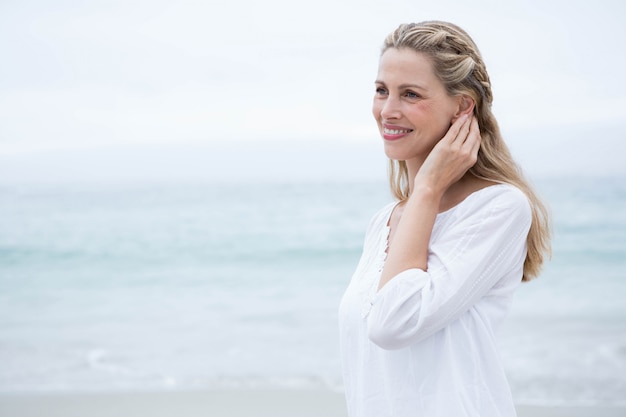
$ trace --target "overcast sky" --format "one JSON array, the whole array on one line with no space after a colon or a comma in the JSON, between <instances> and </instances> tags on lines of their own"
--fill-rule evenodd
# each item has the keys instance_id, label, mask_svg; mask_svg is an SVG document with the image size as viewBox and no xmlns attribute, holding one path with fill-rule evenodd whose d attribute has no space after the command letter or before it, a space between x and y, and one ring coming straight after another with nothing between
<instances>
[{"instance_id":1,"label":"overcast sky","mask_svg":"<svg viewBox=\"0 0 626 417\"><path fill-rule=\"evenodd\" d=\"M363 178L385 172L382 148L370 111L379 48L385 35L400 23L432 19L449 20L462 26L473 36L485 58L494 89L494 110L513 152L531 174L626 173L626 159L620 154L626 135L626 97L623 86L626 5L623 1L477 0L385 1L339 0L193 1L130 0L68 1L0 0L0 181L52 178L208 177L229 175L240 178L291 174L294 178L336 176Z\"/></svg>"}]
</instances>

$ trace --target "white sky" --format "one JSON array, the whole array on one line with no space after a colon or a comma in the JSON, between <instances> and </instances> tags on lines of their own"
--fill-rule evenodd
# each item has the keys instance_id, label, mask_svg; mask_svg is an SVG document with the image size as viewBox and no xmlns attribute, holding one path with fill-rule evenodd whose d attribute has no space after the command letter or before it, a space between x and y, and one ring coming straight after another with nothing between
<instances>
[{"instance_id":1,"label":"white sky","mask_svg":"<svg viewBox=\"0 0 626 417\"><path fill-rule=\"evenodd\" d=\"M370 111L379 47L385 35L402 22L436 19L453 21L471 33L484 55L494 87L494 110L512 149L530 173L580 173L583 166L592 174L626 173L626 159L619 153L626 125L626 95L623 90L626 3L618 0L574 1L526 0L522 1L460 0L403 1L318 0L305 3L286 0L200 1L124 0L71 1L0 0L0 180L91 177L98 179L162 176L210 177L230 172L235 177L258 176L261 171L277 175L326 176L366 177L384 172L382 149Z\"/></svg>"}]
</instances>

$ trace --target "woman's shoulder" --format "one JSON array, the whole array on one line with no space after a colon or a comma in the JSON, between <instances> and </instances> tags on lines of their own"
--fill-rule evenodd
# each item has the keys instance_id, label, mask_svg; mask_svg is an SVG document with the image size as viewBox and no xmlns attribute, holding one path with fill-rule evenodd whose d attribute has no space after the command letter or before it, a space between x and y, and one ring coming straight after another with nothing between
<instances>
[{"instance_id":1,"label":"woman's shoulder","mask_svg":"<svg viewBox=\"0 0 626 417\"><path fill-rule=\"evenodd\" d=\"M514 185L507 183L494 183L490 185L478 190L474 193L477 199L490 200L494 199L498 201L508 201L519 204L529 202L524 192Z\"/></svg>"},{"instance_id":2,"label":"woman's shoulder","mask_svg":"<svg viewBox=\"0 0 626 417\"><path fill-rule=\"evenodd\" d=\"M509 184L494 184L476 191L465 198L461 203L449 210L438 215L433 230L433 240L444 242L451 238L457 239L461 236L470 236L476 233L486 233L493 238L498 235L511 233L512 230L526 230L532 225L532 211L528 198L519 188Z\"/></svg>"},{"instance_id":3,"label":"woman's shoulder","mask_svg":"<svg viewBox=\"0 0 626 417\"><path fill-rule=\"evenodd\" d=\"M467 213L472 213L497 210L504 210L512 213L517 212L530 215L530 203L525 193L517 187L511 184L505 183L495 183L479 189L467 196L461 203L444 213L450 212Z\"/></svg>"},{"instance_id":4,"label":"woman's shoulder","mask_svg":"<svg viewBox=\"0 0 626 417\"><path fill-rule=\"evenodd\" d=\"M485 188L488 190L484 198L493 200L495 204L503 206L517 207L521 208L530 207L529 199L523 191L514 185L506 183L498 183Z\"/></svg>"}]
</instances>

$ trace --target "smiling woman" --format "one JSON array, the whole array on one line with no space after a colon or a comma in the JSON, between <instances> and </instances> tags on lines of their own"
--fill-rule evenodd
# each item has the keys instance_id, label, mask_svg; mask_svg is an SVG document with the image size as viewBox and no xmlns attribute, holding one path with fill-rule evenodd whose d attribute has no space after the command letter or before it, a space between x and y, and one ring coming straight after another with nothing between
<instances>
[{"instance_id":1,"label":"smiling woman","mask_svg":"<svg viewBox=\"0 0 626 417\"><path fill-rule=\"evenodd\" d=\"M373 113L384 141L386 155L392 160L400 160L404 161L419 158L422 164L439 139L443 137L450 126L450 122L455 120L462 114L466 114L473 109L473 101L462 95L450 96L434 72L430 58L426 55L407 48L399 49L392 48L386 51L380 60L376 90L373 106ZM401 141L410 134L415 140ZM401 121L406 125L399 125Z\"/></svg>"},{"instance_id":2,"label":"smiling woman","mask_svg":"<svg viewBox=\"0 0 626 417\"><path fill-rule=\"evenodd\" d=\"M422 417L493 417L514 416L516 412L497 349L495 332L510 308L513 294L520 282L536 276L549 248L549 226L546 211L518 170L501 137L491 109L491 88L483 60L470 36L456 25L444 22L427 22L402 25L386 38L379 64L373 110L391 167L391 185L398 202L389 203L373 217L366 234L363 254L340 305L340 320L343 374L350 417Z\"/></svg>"}]
</instances>

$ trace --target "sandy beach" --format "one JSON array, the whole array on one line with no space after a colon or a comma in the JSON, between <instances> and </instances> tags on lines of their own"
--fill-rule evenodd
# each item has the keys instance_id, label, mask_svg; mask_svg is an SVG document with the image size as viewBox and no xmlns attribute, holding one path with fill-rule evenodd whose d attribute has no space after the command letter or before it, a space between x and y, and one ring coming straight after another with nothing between
<instances>
[{"instance_id":1,"label":"sandy beach","mask_svg":"<svg viewBox=\"0 0 626 417\"><path fill-rule=\"evenodd\" d=\"M166 392L89 393L0 394L0 417L119 417L128 416L139 417L194 417L198 416L235 417L346 417L343 394L324 390L245 390L225 390ZM626 416L626 407L591 407L539 406L521 405L517 407L519 417L619 417Z\"/></svg>"}]
</instances>

